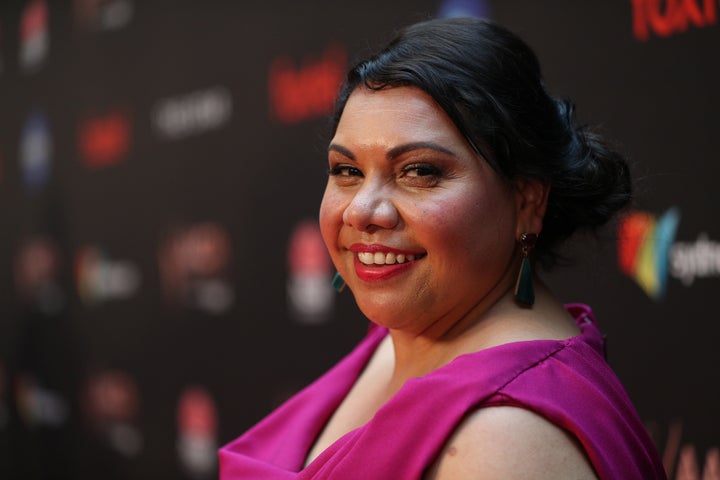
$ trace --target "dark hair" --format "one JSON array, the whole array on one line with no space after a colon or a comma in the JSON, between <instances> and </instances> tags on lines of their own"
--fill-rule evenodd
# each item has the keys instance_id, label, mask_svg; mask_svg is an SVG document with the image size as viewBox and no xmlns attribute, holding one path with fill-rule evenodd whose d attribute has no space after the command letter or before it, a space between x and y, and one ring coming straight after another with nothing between
<instances>
[{"instance_id":1,"label":"dark hair","mask_svg":"<svg viewBox=\"0 0 720 480\"><path fill-rule=\"evenodd\" d=\"M336 127L350 94L360 85L376 90L401 86L415 86L427 92L444 110L473 148L486 159L499 175L509 181L520 178L540 179L551 186L543 229L535 249L536 257L547 268L557 261L557 245L578 229L591 229L604 224L631 199L631 183L628 165L623 157L608 147L601 137L586 127L575 125L573 103L551 97L545 89L538 60L531 48L510 31L490 21L472 18L454 18L425 21L405 28L379 53L355 66L349 73L337 99L332 129Z\"/></svg>"}]
</instances>

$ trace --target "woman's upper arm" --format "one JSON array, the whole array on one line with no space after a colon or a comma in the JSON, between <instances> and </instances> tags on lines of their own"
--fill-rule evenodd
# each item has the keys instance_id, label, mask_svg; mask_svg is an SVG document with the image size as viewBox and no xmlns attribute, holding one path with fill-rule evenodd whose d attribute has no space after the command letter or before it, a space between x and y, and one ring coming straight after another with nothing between
<instances>
[{"instance_id":1,"label":"woman's upper arm","mask_svg":"<svg viewBox=\"0 0 720 480\"><path fill-rule=\"evenodd\" d=\"M490 407L478 410L467 416L446 443L445 447L426 476L426 480L503 479L556 479L561 478L584 479L597 479L596 475L583 450L575 439L562 429L529 410L512 407Z\"/></svg>"}]
</instances>

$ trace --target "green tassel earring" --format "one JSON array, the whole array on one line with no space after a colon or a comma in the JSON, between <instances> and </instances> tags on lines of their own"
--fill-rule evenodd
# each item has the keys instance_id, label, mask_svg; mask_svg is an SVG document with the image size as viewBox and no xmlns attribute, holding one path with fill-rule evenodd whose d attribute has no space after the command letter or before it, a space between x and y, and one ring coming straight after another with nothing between
<instances>
[{"instance_id":1,"label":"green tassel earring","mask_svg":"<svg viewBox=\"0 0 720 480\"><path fill-rule=\"evenodd\" d=\"M516 282L515 291L515 296L517 301L525 306L533 306L535 298L532 277L532 272L531 263L529 257L531 251L534 247L537 240L537 234L531 233L522 233L520 239L523 258L519 274Z\"/></svg>"},{"instance_id":2,"label":"green tassel earring","mask_svg":"<svg viewBox=\"0 0 720 480\"><path fill-rule=\"evenodd\" d=\"M340 272L336 272L333 278L331 283L334 289L338 292L342 292L346 285L344 280L339 273Z\"/></svg>"}]
</instances>

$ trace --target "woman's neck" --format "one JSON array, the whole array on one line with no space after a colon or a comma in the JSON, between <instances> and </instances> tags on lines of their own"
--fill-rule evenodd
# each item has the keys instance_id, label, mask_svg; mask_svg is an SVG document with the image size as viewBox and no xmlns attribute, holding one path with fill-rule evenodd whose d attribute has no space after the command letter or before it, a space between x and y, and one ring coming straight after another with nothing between
<instances>
[{"instance_id":1,"label":"woman's neck","mask_svg":"<svg viewBox=\"0 0 720 480\"><path fill-rule=\"evenodd\" d=\"M399 329L390 329L390 335L392 346L392 359L393 371L388 383L391 389L401 387L408 379L422 376L445 365L461 355L516 341L551 339L564 339L577 335L579 331L572 318L562 305L537 278L535 282L536 302L529 308L519 306L515 301L512 291L507 292L488 308L483 305L477 305L464 315L452 321L448 319L440 319L421 332Z\"/></svg>"}]
</instances>

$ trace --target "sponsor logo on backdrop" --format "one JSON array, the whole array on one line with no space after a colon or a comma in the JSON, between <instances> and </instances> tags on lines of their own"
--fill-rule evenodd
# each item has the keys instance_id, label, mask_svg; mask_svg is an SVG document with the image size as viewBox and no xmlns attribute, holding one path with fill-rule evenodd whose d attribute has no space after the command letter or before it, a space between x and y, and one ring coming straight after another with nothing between
<instances>
[{"instance_id":1,"label":"sponsor logo on backdrop","mask_svg":"<svg viewBox=\"0 0 720 480\"><path fill-rule=\"evenodd\" d=\"M704 461L698 462L699 453L694 444L683 442L683 429L684 425L682 420L676 420L670 424L665 443L665 448L662 453L663 463L668 478L691 480L700 480L717 479L720 474L720 448L712 445L706 452ZM656 422L649 422L648 431L656 440L656 444L660 444L657 440L660 428Z\"/></svg>"},{"instance_id":2,"label":"sponsor logo on backdrop","mask_svg":"<svg viewBox=\"0 0 720 480\"><path fill-rule=\"evenodd\" d=\"M660 37L666 37L685 32L690 28L702 28L717 24L718 0L668 0L664 1L656 0L631 0L633 23L633 34L638 41L646 41L650 38L651 34Z\"/></svg>"},{"instance_id":3,"label":"sponsor logo on backdrop","mask_svg":"<svg viewBox=\"0 0 720 480\"><path fill-rule=\"evenodd\" d=\"M30 0L26 5L21 15L20 22L20 39L19 62L22 69L27 72L34 72L45 62L49 49L48 12L47 3L43 0Z\"/></svg>"},{"instance_id":4,"label":"sponsor logo on backdrop","mask_svg":"<svg viewBox=\"0 0 720 480\"><path fill-rule=\"evenodd\" d=\"M695 241L685 242L675 242L670 253L670 269L672 276L678 279L686 286L692 286L697 279L716 278L720 278L720 243L709 238L707 233L701 232Z\"/></svg>"},{"instance_id":5,"label":"sponsor logo on backdrop","mask_svg":"<svg viewBox=\"0 0 720 480\"><path fill-rule=\"evenodd\" d=\"M619 264L622 271L635 280L648 296L656 300L664 298L668 277L675 278L687 287L692 286L697 279L720 278L720 242L712 241L706 232L701 232L695 241L679 241L674 238L680 221L680 213L676 206L659 216L646 212L638 211L630 213L621 219L618 232L618 242Z\"/></svg>"},{"instance_id":6,"label":"sponsor logo on backdrop","mask_svg":"<svg viewBox=\"0 0 720 480\"><path fill-rule=\"evenodd\" d=\"M189 387L184 390L179 399L177 412L178 432L177 448L181 464L190 476L196 479L216 477L218 443L217 438L217 417L215 405L211 396L206 389L199 387Z\"/></svg>"},{"instance_id":7,"label":"sponsor logo on backdrop","mask_svg":"<svg viewBox=\"0 0 720 480\"><path fill-rule=\"evenodd\" d=\"M50 176L51 158L53 148L51 134L47 117L43 111L37 109L29 114L22 129L19 153L23 182L27 190L33 192L40 190L45 186Z\"/></svg>"},{"instance_id":8,"label":"sponsor logo on backdrop","mask_svg":"<svg viewBox=\"0 0 720 480\"><path fill-rule=\"evenodd\" d=\"M17 375L15 379L15 399L19 415L26 425L33 427L41 426L60 427L68 421L69 409L66 399L56 392L42 386L35 376L26 372Z\"/></svg>"},{"instance_id":9,"label":"sponsor logo on backdrop","mask_svg":"<svg viewBox=\"0 0 720 480\"><path fill-rule=\"evenodd\" d=\"M314 118L323 117L331 113L338 90L342 83L347 65L347 54L345 48L337 44L328 46L320 55L305 57L300 64L290 56L283 56L275 59L271 64L269 70L269 92L270 110L272 117L282 123L291 124L297 123Z\"/></svg>"},{"instance_id":10,"label":"sponsor logo on backdrop","mask_svg":"<svg viewBox=\"0 0 720 480\"><path fill-rule=\"evenodd\" d=\"M95 432L115 451L127 457L134 457L142 451L144 442L142 434L136 425L140 407L140 398L139 391L133 378L127 372L116 370L107 370L90 377L81 398L83 410Z\"/></svg>"},{"instance_id":11,"label":"sponsor logo on backdrop","mask_svg":"<svg viewBox=\"0 0 720 480\"><path fill-rule=\"evenodd\" d=\"M289 272L287 284L287 296L291 313L295 320L304 324L316 324L326 322L330 317L330 313L334 303L335 293L331 285L333 272L331 262L321 235L317 221L307 220L300 223L295 227L289 240L288 249L288 264Z\"/></svg>"},{"instance_id":12,"label":"sponsor logo on backdrop","mask_svg":"<svg viewBox=\"0 0 720 480\"><path fill-rule=\"evenodd\" d=\"M57 246L48 236L37 236L23 242L15 256L14 263L14 280L16 290L21 301L46 314L57 314L65 304L65 295L60 286L59 274L60 268L60 256Z\"/></svg>"},{"instance_id":13,"label":"sponsor logo on backdrop","mask_svg":"<svg viewBox=\"0 0 720 480\"><path fill-rule=\"evenodd\" d=\"M84 246L78 250L75 256L74 267L75 279L78 293L82 301L87 305L95 305L114 300L122 300L132 297L139 289L141 282L141 276L139 268L133 263L127 260L118 260L110 258L102 248L95 246Z\"/></svg>"},{"instance_id":14,"label":"sponsor logo on backdrop","mask_svg":"<svg viewBox=\"0 0 720 480\"><path fill-rule=\"evenodd\" d=\"M158 262L165 299L170 305L196 309L212 314L221 314L229 311L235 301L235 293L228 277L229 264L231 257L230 237L224 228L215 223L207 222L171 229L161 242L158 253Z\"/></svg>"},{"instance_id":15,"label":"sponsor logo on backdrop","mask_svg":"<svg viewBox=\"0 0 720 480\"><path fill-rule=\"evenodd\" d=\"M81 122L78 128L78 149L82 163L87 167L93 169L103 168L119 164L126 159L130 149L131 139L131 123L128 115L120 111L114 111L104 115L90 117Z\"/></svg>"},{"instance_id":16,"label":"sponsor logo on backdrop","mask_svg":"<svg viewBox=\"0 0 720 480\"><path fill-rule=\"evenodd\" d=\"M486 0L446 0L442 2L438 12L438 17L442 18L461 17L491 18L491 10Z\"/></svg>"},{"instance_id":17,"label":"sponsor logo on backdrop","mask_svg":"<svg viewBox=\"0 0 720 480\"><path fill-rule=\"evenodd\" d=\"M231 118L233 110L232 96L229 90L221 85L210 88L196 91L183 95L176 96L159 100L152 109L151 120L153 126L160 137L170 140L175 140L217 129L228 123Z\"/></svg>"},{"instance_id":18,"label":"sponsor logo on backdrop","mask_svg":"<svg viewBox=\"0 0 720 480\"><path fill-rule=\"evenodd\" d=\"M73 0L75 22L81 29L98 31L107 30L117 30L127 25L132 19L134 12L134 3L130 0Z\"/></svg>"},{"instance_id":19,"label":"sponsor logo on backdrop","mask_svg":"<svg viewBox=\"0 0 720 480\"><path fill-rule=\"evenodd\" d=\"M667 281L669 252L672 245L680 218L678 208L672 208L658 218L646 212L634 212L623 217L620 223L618 235L619 243L619 262L621 270L627 275L634 279L639 286L651 297L659 301L664 295Z\"/></svg>"},{"instance_id":20,"label":"sponsor logo on backdrop","mask_svg":"<svg viewBox=\"0 0 720 480\"><path fill-rule=\"evenodd\" d=\"M679 451L676 480L684 479L703 480L707 479L720 478L720 448L714 446L706 452L704 463L698 463L698 452L693 444L685 444Z\"/></svg>"}]
</instances>

